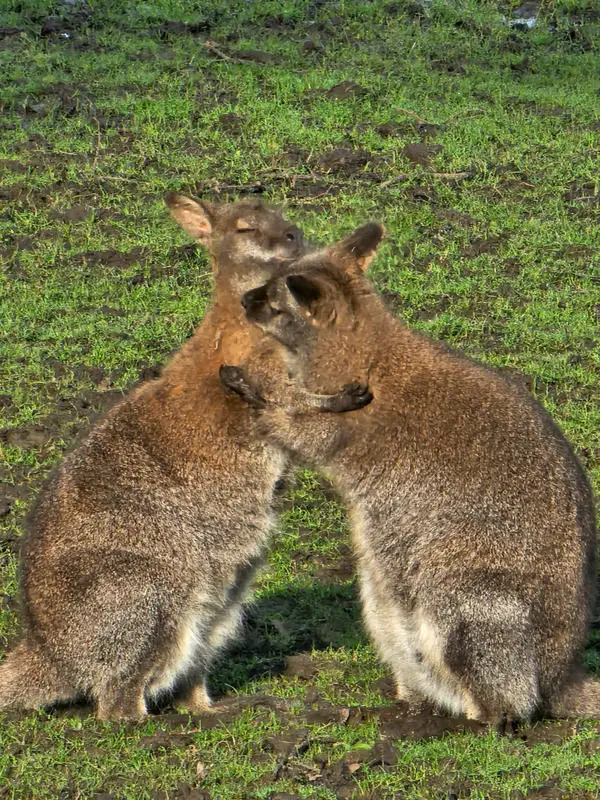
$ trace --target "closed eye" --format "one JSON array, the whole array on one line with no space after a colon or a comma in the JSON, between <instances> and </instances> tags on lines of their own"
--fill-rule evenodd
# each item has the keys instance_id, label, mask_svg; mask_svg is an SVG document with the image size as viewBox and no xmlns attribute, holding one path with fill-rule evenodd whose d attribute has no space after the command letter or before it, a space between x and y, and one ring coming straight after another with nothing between
<instances>
[{"instance_id":1,"label":"closed eye","mask_svg":"<svg viewBox=\"0 0 600 800\"><path fill-rule=\"evenodd\" d=\"M256 228L250 227L246 227L242 228L237 228L237 233L245 233L252 232L256 231Z\"/></svg>"}]
</instances>

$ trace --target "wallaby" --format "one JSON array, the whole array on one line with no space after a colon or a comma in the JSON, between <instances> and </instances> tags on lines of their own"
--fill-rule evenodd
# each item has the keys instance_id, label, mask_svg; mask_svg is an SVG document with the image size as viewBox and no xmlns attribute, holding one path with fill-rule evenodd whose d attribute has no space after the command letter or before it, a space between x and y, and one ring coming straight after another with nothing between
<instances>
[{"instance_id":1,"label":"wallaby","mask_svg":"<svg viewBox=\"0 0 600 800\"><path fill-rule=\"evenodd\" d=\"M141 385L114 407L59 467L39 495L23 542L20 583L22 602L22 638L0 667L0 708L31 709L84 696L96 702L98 718L137 718L147 713L147 702L179 690L182 706L201 713L212 706L204 681L213 658L239 627L242 600L264 555L272 522L271 501L286 460L279 450L252 435L249 410L236 396L227 396L219 382L219 364L244 357L254 348L262 359L277 358L277 347L255 348L263 335L246 321L239 302L243 291L269 278L283 264L270 259L296 256L304 250L302 235L277 212L254 200L221 207L198 202L181 195L167 196L170 213L192 236L210 248L216 287L216 302L197 331L173 358L159 378ZM369 400L351 388L336 398L321 400L327 411L357 407ZM307 398L307 409L321 407L320 398Z\"/></svg>"},{"instance_id":2,"label":"wallaby","mask_svg":"<svg viewBox=\"0 0 600 800\"><path fill-rule=\"evenodd\" d=\"M287 348L297 373L311 392L328 392L333 384L354 381L368 383L374 401L359 414L299 416L289 412L284 390L269 397L247 367L222 371L223 381L257 407L255 427L267 440L325 472L348 504L366 626L383 660L392 668L399 699L416 704L426 699L451 712L506 726L539 714L600 717L600 681L584 675L579 664L592 612L596 580L596 533L592 492L583 470L561 431L529 394L502 375L414 331L391 315L363 273L383 236L383 227L371 222L337 246L298 259L286 273L247 293L242 300L248 319Z\"/></svg>"}]
</instances>

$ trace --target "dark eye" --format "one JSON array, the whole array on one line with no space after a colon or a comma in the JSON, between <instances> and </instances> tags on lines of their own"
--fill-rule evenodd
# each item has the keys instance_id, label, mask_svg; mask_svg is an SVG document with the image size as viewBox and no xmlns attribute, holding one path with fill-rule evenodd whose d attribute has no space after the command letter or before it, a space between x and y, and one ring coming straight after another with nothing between
<instances>
[{"instance_id":1,"label":"dark eye","mask_svg":"<svg viewBox=\"0 0 600 800\"><path fill-rule=\"evenodd\" d=\"M295 237L296 238L294 234L290 232L289 231L286 235L286 239L290 242L291 242L295 241Z\"/></svg>"}]
</instances>

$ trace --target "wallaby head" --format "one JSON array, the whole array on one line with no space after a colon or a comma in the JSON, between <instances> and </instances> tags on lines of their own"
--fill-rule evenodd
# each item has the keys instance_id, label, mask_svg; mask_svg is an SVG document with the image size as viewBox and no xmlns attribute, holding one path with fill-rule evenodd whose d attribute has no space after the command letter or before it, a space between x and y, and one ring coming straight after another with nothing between
<instances>
[{"instance_id":1,"label":"wallaby head","mask_svg":"<svg viewBox=\"0 0 600 800\"><path fill-rule=\"evenodd\" d=\"M178 193L170 193L164 198L170 213L186 232L209 250L213 272L219 289L229 288L240 293L258 285L270 277L279 260L294 259L306 252L307 247L301 230L285 219L280 212L266 205L259 199L249 199L229 204L221 205L194 199Z\"/></svg>"},{"instance_id":2,"label":"wallaby head","mask_svg":"<svg viewBox=\"0 0 600 800\"><path fill-rule=\"evenodd\" d=\"M248 319L292 351L297 352L313 340L316 332L321 336L328 331L338 334L342 331L355 329L356 321L356 298L370 292L370 286L363 276L384 235L384 227L377 223L368 223L337 244L316 253L310 254L290 264L284 274L275 276L265 284L245 293L241 300Z\"/></svg>"}]
</instances>

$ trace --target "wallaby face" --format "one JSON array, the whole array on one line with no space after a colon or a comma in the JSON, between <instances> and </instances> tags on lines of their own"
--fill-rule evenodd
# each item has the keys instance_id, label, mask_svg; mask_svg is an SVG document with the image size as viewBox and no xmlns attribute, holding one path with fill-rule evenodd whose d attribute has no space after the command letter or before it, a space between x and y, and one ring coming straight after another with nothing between
<instances>
[{"instance_id":1,"label":"wallaby face","mask_svg":"<svg viewBox=\"0 0 600 800\"><path fill-rule=\"evenodd\" d=\"M349 505L366 626L381 656L394 673L398 698L413 703L427 699L452 712L502 725L542 714L600 717L600 681L583 677L578 667L593 608L596 579L596 535L594 505L589 483L569 444L547 414L529 395L499 374L415 332L390 315L362 272L366 259L361 262L343 244L303 257L242 299L249 319L288 349L288 365L311 391L320 392L329 384L367 375L374 401L356 415L296 415L278 395L257 411L256 427L267 440L326 472ZM252 373L237 376L238 394L253 388Z\"/></svg>"},{"instance_id":2,"label":"wallaby face","mask_svg":"<svg viewBox=\"0 0 600 800\"><path fill-rule=\"evenodd\" d=\"M236 397L227 396L219 385L219 369L227 355L245 363L262 334L245 320L235 285L237 272L244 277L262 269L268 277L284 269L275 256L297 252L302 240L281 216L260 204L244 203L208 211L192 200L173 199L171 209L189 231L209 246L217 278L216 300L193 337L187 341L156 380L145 383L117 404L60 466L38 497L22 547L21 588L23 613L21 641L0 666L0 708L30 709L83 695L95 703L100 718L142 717L148 703L175 693L189 710L206 711L212 706L204 682L212 661L240 627L242 605L257 569L263 563L272 524L272 499L288 462L279 449L261 441L251 430L251 411ZM338 401L297 391L293 404L305 403L308 412L347 411L368 404L368 392L351 387L341 393ZM271 342L256 360L274 370L282 347Z\"/></svg>"},{"instance_id":3,"label":"wallaby face","mask_svg":"<svg viewBox=\"0 0 600 800\"><path fill-rule=\"evenodd\" d=\"M307 246L301 230L287 221L279 212L258 199L249 199L226 205L219 205L205 201L197 201L178 193L169 193L165 199L171 215L187 232L201 244L210 248L215 278L220 285L231 284L240 293L267 280L271 273L263 266L276 259L295 259L306 251Z\"/></svg>"},{"instance_id":4,"label":"wallaby face","mask_svg":"<svg viewBox=\"0 0 600 800\"><path fill-rule=\"evenodd\" d=\"M266 284L245 293L241 301L248 319L293 352L308 351L316 341L328 337L334 340L352 336L357 327L354 285L370 261L383 236L383 227L375 223L369 223L356 231L336 247L305 257L302 261L289 264L284 274L276 275Z\"/></svg>"}]
</instances>

